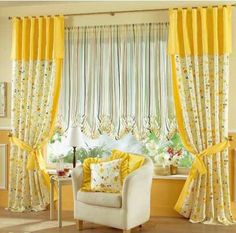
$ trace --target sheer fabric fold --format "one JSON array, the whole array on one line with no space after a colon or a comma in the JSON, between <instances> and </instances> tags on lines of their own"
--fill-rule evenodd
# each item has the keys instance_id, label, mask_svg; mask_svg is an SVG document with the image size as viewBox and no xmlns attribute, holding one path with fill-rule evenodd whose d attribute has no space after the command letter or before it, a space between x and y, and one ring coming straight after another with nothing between
<instances>
[{"instance_id":1,"label":"sheer fabric fold","mask_svg":"<svg viewBox=\"0 0 236 233\"><path fill-rule=\"evenodd\" d=\"M148 24L103 26L89 27L67 28L65 32L65 59L63 80L61 97L60 102L60 118L66 129L70 125L80 125L84 133L88 136L95 138L102 134L107 134L115 138L120 138L129 132L133 133L137 139L142 139L146 137L150 131L154 131L158 135L164 135L174 128L174 118L171 81L170 76L170 65L167 52L168 24L164 23L158 24Z\"/></svg>"}]
</instances>

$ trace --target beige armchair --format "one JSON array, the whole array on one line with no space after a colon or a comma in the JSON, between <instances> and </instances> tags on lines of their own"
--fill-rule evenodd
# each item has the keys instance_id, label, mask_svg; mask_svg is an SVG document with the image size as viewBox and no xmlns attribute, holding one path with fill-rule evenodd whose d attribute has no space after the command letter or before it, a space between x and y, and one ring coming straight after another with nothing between
<instances>
[{"instance_id":1,"label":"beige armchair","mask_svg":"<svg viewBox=\"0 0 236 233\"><path fill-rule=\"evenodd\" d=\"M133 172L127 176L124 182L122 193L119 193L85 192L79 191L82 183L83 175L82 165L72 170L72 178L74 201L74 217L76 220L78 229L82 231L83 225L83 221L87 221L120 229L127 233L132 231L130 230L135 227L143 224L149 220L150 216L150 198L153 170L153 162L148 158L146 158L143 166Z\"/></svg>"}]
</instances>

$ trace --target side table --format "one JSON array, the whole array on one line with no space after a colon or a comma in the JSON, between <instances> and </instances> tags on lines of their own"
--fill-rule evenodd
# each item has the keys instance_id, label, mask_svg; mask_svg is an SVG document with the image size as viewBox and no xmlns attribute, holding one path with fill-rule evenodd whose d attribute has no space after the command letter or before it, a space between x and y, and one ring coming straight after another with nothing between
<instances>
[{"instance_id":1,"label":"side table","mask_svg":"<svg viewBox=\"0 0 236 233\"><path fill-rule=\"evenodd\" d=\"M54 218L54 189L55 183L57 183L58 193L58 225L61 229L62 225L62 186L65 185L70 185L72 184L72 180L71 177L59 177L56 175L52 175L50 178L50 220L53 220Z\"/></svg>"}]
</instances>

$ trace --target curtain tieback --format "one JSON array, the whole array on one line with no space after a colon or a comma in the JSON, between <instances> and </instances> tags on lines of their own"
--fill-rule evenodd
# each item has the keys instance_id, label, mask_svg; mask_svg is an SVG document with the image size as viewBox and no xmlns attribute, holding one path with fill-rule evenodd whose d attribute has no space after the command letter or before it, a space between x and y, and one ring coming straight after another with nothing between
<instances>
[{"instance_id":1,"label":"curtain tieback","mask_svg":"<svg viewBox=\"0 0 236 233\"><path fill-rule=\"evenodd\" d=\"M34 148L35 147L32 147L23 141L13 136L10 136L10 141L16 145L21 149L26 151L30 154L29 155L27 163L27 168L28 170L32 170L36 169L45 170L46 168L45 163L42 156L41 152L41 148L42 147L38 146Z\"/></svg>"},{"instance_id":2,"label":"curtain tieback","mask_svg":"<svg viewBox=\"0 0 236 233\"><path fill-rule=\"evenodd\" d=\"M222 142L216 144L212 146L207 148L201 152L199 153L194 154L194 156L195 158L191 168L187 179L185 183L181 193L177 202L175 206L175 211L176 209L179 213L180 212L183 205L185 199L189 191L189 190L190 185L192 182L196 177L198 173L201 175L203 175L207 173L207 169L204 163L203 158L204 156L208 156L220 152L225 149L229 147L229 142L227 139Z\"/></svg>"},{"instance_id":3,"label":"curtain tieback","mask_svg":"<svg viewBox=\"0 0 236 233\"><path fill-rule=\"evenodd\" d=\"M29 145L21 140L13 136L9 136L10 140L10 142L15 144L16 145L21 149L26 151L30 154L29 155L27 162L27 169L29 170L33 170L38 169L41 171L41 175L43 176L45 183L45 184L49 190L50 186L50 178L47 171L46 170L46 165L41 152L41 147L43 146L38 146L34 148Z\"/></svg>"},{"instance_id":4,"label":"curtain tieback","mask_svg":"<svg viewBox=\"0 0 236 233\"><path fill-rule=\"evenodd\" d=\"M193 178L195 178L196 174L195 174L197 171L202 175L206 173L207 171L206 167L203 161L203 157L218 153L225 149L229 147L229 141L227 140L223 140L225 141L216 144L212 146L207 148L201 152L197 154L194 155L195 159L193 163L192 167L190 171L190 177L192 174Z\"/></svg>"}]
</instances>

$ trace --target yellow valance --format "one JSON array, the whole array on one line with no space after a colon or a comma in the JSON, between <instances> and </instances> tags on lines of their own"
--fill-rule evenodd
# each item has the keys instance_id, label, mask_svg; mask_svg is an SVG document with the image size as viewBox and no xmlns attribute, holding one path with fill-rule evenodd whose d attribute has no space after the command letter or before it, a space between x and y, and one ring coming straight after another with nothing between
<instances>
[{"instance_id":1,"label":"yellow valance","mask_svg":"<svg viewBox=\"0 0 236 233\"><path fill-rule=\"evenodd\" d=\"M177 9L171 9L169 13L170 22L169 35L169 41L168 50L171 55L176 54L181 56L188 55L200 55L209 54L209 55L229 53L231 52L232 35L231 14L231 6L220 6L218 7L199 8Z\"/></svg>"},{"instance_id":2,"label":"yellow valance","mask_svg":"<svg viewBox=\"0 0 236 233\"><path fill-rule=\"evenodd\" d=\"M22 19L18 18L13 19L12 44L12 52L11 56L13 60L41 60L62 59L64 56L64 16L57 16L49 17L26 17Z\"/></svg>"}]
</instances>

